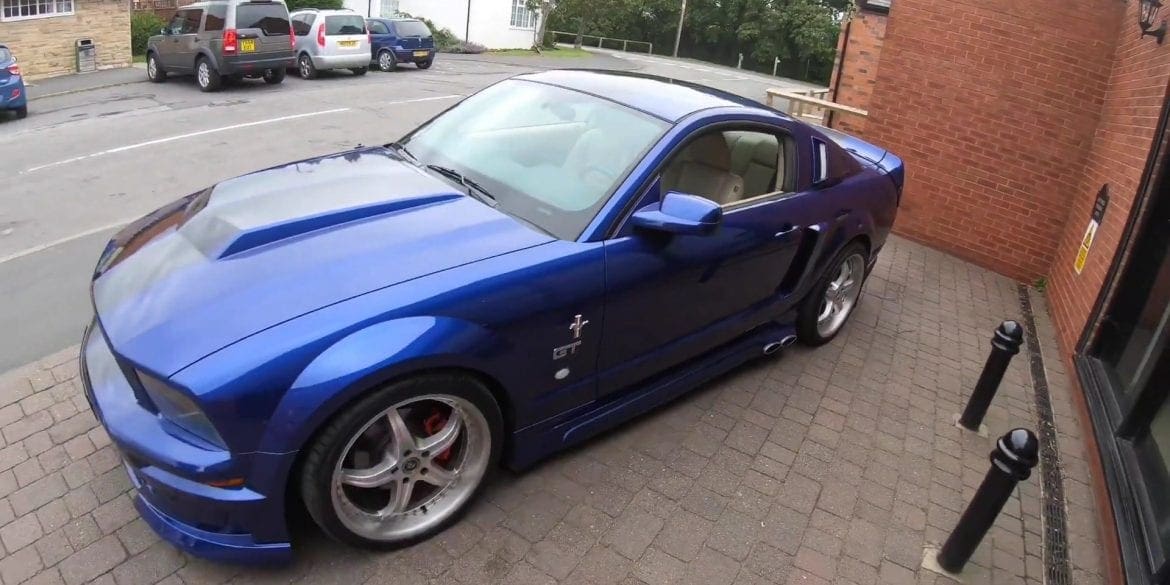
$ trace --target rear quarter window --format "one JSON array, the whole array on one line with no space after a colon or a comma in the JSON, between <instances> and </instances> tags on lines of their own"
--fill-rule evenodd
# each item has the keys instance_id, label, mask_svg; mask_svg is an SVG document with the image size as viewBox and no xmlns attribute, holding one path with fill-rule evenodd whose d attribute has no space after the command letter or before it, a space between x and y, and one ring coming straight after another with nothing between
<instances>
[{"instance_id":1,"label":"rear quarter window","mask_svg":"<svg viewBox=\"0 0 1170 585\"><path fill-rule=\"evenodd\" d=\"M246 3L238 5L236 11L236 29L258 29L268 36L289 35L290 23L287 10L283 4L278 2L268 3Z\"/></svg>"},{"instance_id":2,"label":"rear quarter window","mask_svg":"<svg viewBox=\"0 0 1170 585\"><path fill-rule=\"evenodd\" d=\"M224 30L227 9L226 5L218 4L213 4L208 7L204 22L204 30L208 32L219 31Z\"/></svg>"},{"instance_id":3,"label":"rear quarter window","mask_svg":"<svg viewBox=\"0 0 1170 585\"><path fill-rule=\"evenodd\" d=\"M0 47L0 62L5 62L13 59L13 56L9 49L5 47Z\"/></svg>"},{"instance_id":4,"label":"rear quarter window","mask_svg":"<svg viewBox=\"0 0 1170 585\"><path fill-rule=\"evenodd\" d=\"M348 35L365 34L365 22L363 18L356 15L340 15L338 16L327 16L325 20L326 35Z\"/></svg>"}]
</instances>

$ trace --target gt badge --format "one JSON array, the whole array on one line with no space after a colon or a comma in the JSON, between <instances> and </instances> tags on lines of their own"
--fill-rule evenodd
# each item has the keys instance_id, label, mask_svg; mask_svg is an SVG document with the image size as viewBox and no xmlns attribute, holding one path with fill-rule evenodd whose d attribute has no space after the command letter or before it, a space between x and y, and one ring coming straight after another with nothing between
<instances>
[{"instance_id":1,"label":"gt badge","mask_svg":"<svg viewBox=\"0 0 1170 585\"><path fill-rule=\"evenodd\" d=\"M569 326L570 331L572 332L574 341L572 343L554 348L553 353L553 359L556 360L562 359L570 355L574 354L582 342L580 339L583 328L590 322L582 318L582 315L578 314L574 316L574 321Z\"/></svg>"}]
</instances>

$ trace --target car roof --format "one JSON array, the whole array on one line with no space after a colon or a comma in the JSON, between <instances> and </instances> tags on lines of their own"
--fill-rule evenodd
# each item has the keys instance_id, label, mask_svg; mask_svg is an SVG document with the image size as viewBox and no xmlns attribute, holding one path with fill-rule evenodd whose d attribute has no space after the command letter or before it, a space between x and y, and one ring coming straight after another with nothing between
<instances>
[{"instance_id":1,"label":"car roof","mask_svg":"<svg viewBox=\"0 0 1170 585\"><path fill-rule=\"evenodd\" d=\"M721 90L685 81L659 76L628 72L585 69L560 69L520 75L516 78L549 84L602 97L674 123L687 115L702 110L721 107L743 107L774 115L785 115L756 101Z\"/></svg>"}]
</instances>

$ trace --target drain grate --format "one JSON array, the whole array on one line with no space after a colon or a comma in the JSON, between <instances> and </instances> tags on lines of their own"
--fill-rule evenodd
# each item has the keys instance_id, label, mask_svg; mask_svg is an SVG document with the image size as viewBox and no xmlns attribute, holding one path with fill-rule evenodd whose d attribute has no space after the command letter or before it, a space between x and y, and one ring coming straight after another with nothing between
<instances>
[{"instance_id":1,"label":"drain grate","mask_svg":"<svg viewBox=\"0 0 1170 585\"><path fill-rule=\"evenodd\" d=\"M1045 584L1050 585L1070 585L1072 581L1069 567L1066 512L1064 499L1060 460L1052 409L1043 358L1037 345L1036 328L1027 285L1019 284L1018 289L1019 301L1024 320L1025 334L1028 341L1030 368L1038 419L1038 437L1040 441L1040 456L1044 535L1044 552Z\"/></svg>"}]
</instances>

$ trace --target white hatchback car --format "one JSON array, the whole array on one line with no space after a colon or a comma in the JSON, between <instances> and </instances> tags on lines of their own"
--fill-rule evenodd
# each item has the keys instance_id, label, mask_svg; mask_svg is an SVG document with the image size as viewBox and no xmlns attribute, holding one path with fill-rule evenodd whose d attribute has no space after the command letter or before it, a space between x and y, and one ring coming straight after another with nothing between
<instances>
[{"instance_id":1,"label":"white hatchback car","mask_svg":"<svg viewBox=\"0 0 1170 585\"><path fill-rule=\"evenodd\" d=\"M293 12L290 17L295 38L295 49L299 74L306 79L316 78L320 70L349 69L356 75L364 75L368 71L371 53L370 38L365 19L352 10L328 10L306 9Z\"/></svg>"}]
</instances>

